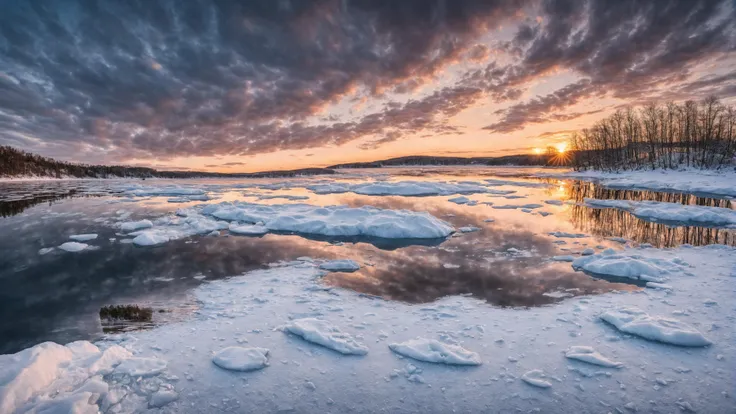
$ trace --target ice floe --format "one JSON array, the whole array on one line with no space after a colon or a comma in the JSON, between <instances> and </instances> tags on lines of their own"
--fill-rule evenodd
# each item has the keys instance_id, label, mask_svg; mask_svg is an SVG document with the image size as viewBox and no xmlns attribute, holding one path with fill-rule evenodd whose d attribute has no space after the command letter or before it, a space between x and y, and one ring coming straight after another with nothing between
<instances>
[{"instance_id":1,"label":"ice floe","mask_svg":"<svg viewBox=\"0 0 736 414\"><path fill-rule=\"evenodd\" d=\"M60 249L69 252L79 252L84 250L88 248L89 246L88 244L76 242L66 242L57 247Z\"/></svg>"},{"instance_id":2,"label":"ice floe","mask_svg":"<svg viewBox=\"0 0 736 414\"><path fill-rule=\"evenodd\" d=\"M356 271L360 269L360 265L356 262L352 260L348 259L343 259L339 260L333 260L325 262L319 265L319 268L325 270L335 272L352 272Z\"/></svg>"},{"instance_id":3,"label":"ice floe","mask_svg":"<svg viewBox=\"0 0 736 414\"><path fill-rule=\"evenodd\" d=\"M228 228L229 232L236 234L247 235L262 235L268 233L269 229L265 227L260 225L248 224L241 224L231 223Z\"/></svg>"},{"instance_id":4,"label":"ice floe","mask_svg":"<svg viewBox=\"0 0 736 414\"><path fill-rule=\"evenodd\" d=\"M677 223L689 223L712 226L736 226L736 210L727 208L687 205L663 202L649 201L607 200L585 198L585 204L590 207L597 208L614 208L627 211L639 218L650 221Z\"/></svg>"},{"instance_id":5,"label":"ice floe","mask_svg":"<svg viewBox=\"0 0 736 414\"><path fill-rule=\"evenodd\" d=\"M229 229L235 221L234 228L244 231L262 231L261 227L273 231L329 236L341 236L345 237L358 236L394 239L429 239L446 237L456 231L451 225L427 213L404 210L391 210L368 207L352 208L344 206L332 206L322 207L303 204L285 204L271 205L237 202L226 202L217 204L207 204L188 209L177 210L177 216L167 216L157 219L153 227L129 233L136 238L133 243L140 245L154 245L199 234L207 234L215 230ZM243 227L257 222L259 227Z\"/></svg>"},{"instance_id":6,"label":"ice floe","mask_svg":"<svg viewBox=\"0 0 736 414\"><path fill-rule=\"evenodd\" d=\"M572 233L557 231L548 233L550 235L559 238L582 238L587 237L587 235L582 233Z\"/></svg>"},{"instance_id":7,"label":"ice floe","mask_svg":"<svg viewBox=\"0 0 736 414\"><path fill-rule=\"evenodd\" d=\"M111 374L124 362L134 357L130 352L117 345L113 345L103 350L86 341L77 341L64 346L50 342L45 342L11 355L0 355L0 413L27 412L77 412L81 413L98 412L98 407L109 406L114 398L109 392L109 385L101 380L102 376Z\"/></svg>"},{"instance_id":8,"label":"ice floe","mask_svg":"<svg viewBox=\"0 0 736 414\"><path fill-rule=\"evenodd\" d=\"M544 371L537 369L526 372L522 375L521 379L528 384L540 388L549 388L553 385L545 379L547 378Z\"/></svg>"},{"instance_id":9,"label":"ice floe","mask_svg":"<svg viewBox=\"0 0 736 414\"><path fill-rule=\"evenodd\" d=\"M417 338L403 342L389 344L389 348L394 352L400 355L412 358L420 361L453 365L481 365L482 363L479 354L468 350L458 345L447 344L433 339Z\"/></svg>"},{"instance_id":10,"label":"ice floe","mask_svg":"<svg viewBox=\"0 0 736 414\"><path fill-rule=\"evenodd\" d=\"M212 362L217 366L227 370L238 371L251 371L263 369L268 365L268 358L269 350L264 348L248 348L233 346L222 349L213 355Z\"/></svg>"},{"instance_id":11,"label":"ice floe","mask_svg":"<svg viewBox=\"0 0 736 414\"><path fill-rule=\"evenodd\" d=\"M352 192L361 195L384 196L428 196L483 193L492 191L479 183L456 183L421 181L401 181L399 182L375 182L354 184L334 183L313 185L306 187L317 194L340 193Z\"/></svg>"},{"instance_id":12,"label":"ice floe","mask_svg":"<svg viewBox=\"0 0 736 414\"><path fill-rule=\"evenodd\" d=\"M595 365L612 368L621 368L622 363L610 360L599 353L589 346L572 346L565 352L565 356L569 359L573 359Z\"/></svg>"},{"instance_id":13,"label":"ice floe","mask_svg":"<svg viewBox=\"0 0 736 414\"><path fill-rule=\"evenodd\" d=\"M126 232L131 232L139 230L153 227L153 223L149 220L145 219L144 220L128 222L121 223L120 227L121 231Z\"/></svg>"},{"instance_id":14,"label":"ice floe","mask_svg":"<svg viewBox=\"0 0 736 414\"><path fill-rule=\"evenodd\" d=\"M528 209L530 210L540 208L544 206L542 204L530 203L531 204L513 205L493 205L492 208L497 209Z\"/></svg>"},{"instance_id":15,"label":"ice floe","mask_svg":"<svg viewBox=\"0 0 736 414\"><path fill-rule=\"evenodd\" d=\"M468 204L471 200L468 198L464 196L461 196L457 197L449 199L447 200L449 201L456 204Z\"/></svg>"},{"instance_id":16,"label":"ice floe","mask_svg":"<svg viewBox=\"0 0 736 414\"><path fill-rule=\"evenodd\" d=\"M462 233L467 233L479 231L481 230L481 228L474 226L464 226L457 229Z\"/></svg>"},{"instance_id":17,"label":"ice floe","mask_svg":"<svg viewBox=\"0 0 736 414\"><path fill-rule=\"evenodd\" d=\"M346 355L364 355L368 353L368 348L364 345L356 340L350 335L342 332L336 327L332 325L327 321L314 318L306 318L295 320L283 327L285 331L301 337L305 340L325 347Z\"/></svg>"},{"instance_id":18,"label":"ice floe","mask_svg":"<svg viewBox=\"0 0 736 414\"><path fill-rule=\"evenodd\" d=\"M610 276L634 279L647 279L646 276L658 277L669 273L682 271L683 265L676 259L668 259L649 257L634 253L629 252L625 253L617 253L610 249L598 254L576 258L572 263L572 267L576 270L582 270L593 275Z\"/></svg>"},{"instance_id":19,"label":"ice floe","mask_svg":"<svg viewBox=\"0 0 736 414\"><path fill-rule=\"evenodd\" d=\"M76 235L70 235L69 238L74 241L81 242L83 242L97 239L98 235L96 234L78 234Z\"/></svg>"},{"instance_id":20,"label":"ice floe","mask_svg":"<svg viewBox=\"0 0 736 414\"><path fill-rule=\"evenodd\" d=\"M705 337L696 329L678 320L652 316L637 308L633 307L625 307L605 312L600 317L602 320L609 323L621 331L650 340L674 345L690 347L699 347L711 345L711 341Z\"/></svg>"}]
</instances>

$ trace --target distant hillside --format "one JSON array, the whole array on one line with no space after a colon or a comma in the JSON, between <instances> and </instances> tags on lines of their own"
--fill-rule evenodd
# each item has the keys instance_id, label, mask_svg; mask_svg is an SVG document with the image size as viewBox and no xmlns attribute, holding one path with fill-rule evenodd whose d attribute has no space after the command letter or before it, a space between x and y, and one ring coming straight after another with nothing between
<instances>
[{"instance_id":1,"label":"distant hillside","mask_svg":"<svg viewBox=\"0 0 736 414\"><path fill-rule=\"evenodd\" d=\"M546 154L536 155L515 155L499 157L475 157L471 158L428 156L407 156L378 161L340 164L324 168L309 168L279 171L270 171L251 173L220 173L193 171L160 171L155 169L142 167L95 165L80 164L64 162L19 150L9 146L0 146L0 178L29 177L72 178L252 178L289 177L301 175L314 175L335 174L335 169L346 168L377 168L390 166L443 165L549 165L555 157Z\"/></svg>"},{"instance_id":2,"label":"distant hillside","mask_svg":"<svg viewBox=\"0 0 736 414\"><path fill-rule=\"evenodd\" d=\"M252 173L239 173L233 174L190 171L159 171L153 168L121 166L91 165L70 163L60 161L19 150L9 146L0 146L0 177L12 178L17 177L82 178L206 178L210 177L237 178L288 177L302 175L335 174L332 169L322 168L310 168L282 171L271 171Z\"/></svg>"},{"instance_id":3,"label":"distant hillside","mask_svg":"<svg viewBox=\"0 0 736 414\"><path fill-rule=\"evenodd\" d=\"M410 156L400 157L377 161L338 164L328 167L332 169L349 168L377 168L389 166L408 166L421 165L425 166L438 165L520 165L547 165L551 163L553 156L545 154L538 155L514 155L498 157L453 157L431 156Z\"/></svg>"}]
</instances>

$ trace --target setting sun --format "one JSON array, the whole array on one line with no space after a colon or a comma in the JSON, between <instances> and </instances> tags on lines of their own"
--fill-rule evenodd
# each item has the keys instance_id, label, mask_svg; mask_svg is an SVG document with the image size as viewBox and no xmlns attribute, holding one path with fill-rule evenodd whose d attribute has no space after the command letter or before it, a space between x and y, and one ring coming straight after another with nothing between
<instances>
[{"instance_id":1,"label":"setting sun","mask_svg":"<svg viewBox=\"0 0 736 414\"><path fill-rule=\"evenodd\" d=\"M560 143L555 146L557 150L561 153L562 153L566 152L567 148L567 143L563 143L565 142L561 143Z\"/></svg>"}]
</instances>

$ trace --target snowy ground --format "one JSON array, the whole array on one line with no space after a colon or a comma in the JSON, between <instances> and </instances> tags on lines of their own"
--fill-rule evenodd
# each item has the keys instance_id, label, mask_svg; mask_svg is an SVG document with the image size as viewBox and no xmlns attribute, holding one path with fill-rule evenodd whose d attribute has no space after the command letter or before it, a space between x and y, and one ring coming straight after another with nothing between
<instances>
[{"instance_id":1,"label":"snowy ground","mask_svg":"<svg viewBox=\"0 0 736 414\"><path fill-rule=\"evenodd\" d=\"M227 280L205 284L195 292L202 305L195 319L98 343L104 354L96 354L91 344L74 344L70 352L43 344L18 354L0 357L3 372L0 396L7 413L15 407L37 408L75 402L85 409L91 400L112 412L130 412L161 404L164 412L226 411L231 412L524 412L687 412L724 413L736 410L733 362L736 357L736 337L733 326L736 267L736 252L732 248L714 246L671 250L637 249L623 253L639 260L641 266L667 262L682 270L664 269L658 274L672 289L645 289L636 293L615 293L592 297L580 297L549 307L530 309L491 309L484 303L467 297L449 297L427 305L410 305L362 296L350 291L326 288L320 284L318 261L306 260L286 263ZM600 317L635 306L651 317L643 329L661 340L695 331L713 345L688 347L669 345L622 332ZM241 372L223 369L212 357L227 347L267 349L267 366L262 351L235 362L262 365L257 371ZM404 356L432 348L426 342L409 352L397 345L416 344L417 337L432 341L450 351L449 364L479 359L481 366L460 366L426 362ZM323 346L308 341L288 327L306 318L316 318L328 326L305 325ZM368 351L349 356L335 350L334 340ZM27 360L15 361L28 352L37 352L34 366Z\"/></svg>"}]
</instances>

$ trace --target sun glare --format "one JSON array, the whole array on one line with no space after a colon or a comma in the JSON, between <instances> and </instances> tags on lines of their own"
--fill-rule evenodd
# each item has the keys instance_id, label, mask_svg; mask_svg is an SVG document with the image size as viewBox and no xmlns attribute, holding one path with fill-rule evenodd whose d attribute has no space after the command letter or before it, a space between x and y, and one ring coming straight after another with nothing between
<instances>
[{"instance_id":1,"label":"sun glare","mask_svg":"<svg viewBox=\"0 0 736 414\"><path fill-rule=\"evenodd\" d=\"M533 151L537 155L542 153L543 152L542 148L534 148Z\"/></svg>"},{"instance_id":2,"label":"sun glare","mask_svg":"<svg viewBox=\"0 0 736 414\"><path fill-rule=\"evenodd\" d=\"M556 148L560 154L566 152L567 148L567 143L565 143L563 142L556 145Z\"/></svg>"}]
</instances>

